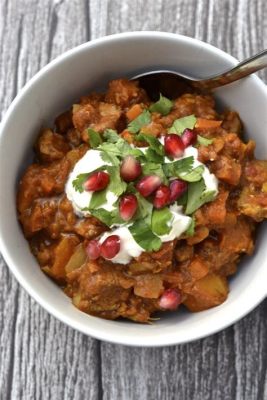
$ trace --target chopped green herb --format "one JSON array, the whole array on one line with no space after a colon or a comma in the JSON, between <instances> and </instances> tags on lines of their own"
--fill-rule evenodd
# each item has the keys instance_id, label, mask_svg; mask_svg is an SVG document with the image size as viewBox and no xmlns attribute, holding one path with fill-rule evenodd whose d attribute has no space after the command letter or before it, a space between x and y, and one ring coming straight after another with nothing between
<instances>
[{"instance_id":1,"label":"chopped green herb","mask_svg":"<svg viewBox=\"0 0 267 400\"><path fill-rule=\"evenodd\" d=\"M96 192L92 192L94 193L92 194L89 206L89 209L95 209L99 207L106 202L107 189Z\"/></svg>"},{"instance_id":2,"label":"chopped green herb","mask_svg":"<svg viewBox=\"0 0 267 400\"><path fill-rule=\"evenodd\" d=\"M148 125L151 121L151 115L149 111L148 110L144 110L139 116L129 123L128 128L127 128L129 132L134 133L135 133L139 132L142 127Z\"/></svg>"},{"instance_id":3,"label":"chopped green herb","mask_svg":"<svg viewBox=\"0 0 267 400\"><path fill-rule=\"evenodd\" d=\"M108 190L112 192L117 196L119 196L126 191L127 187L127 184L121 179L120 174L119 167L115 166L107 166L107 172L109 173L110 177L110 182L108 186Z\"/></svg>"},{"instance_id":4,"label":"chopped green herb","mask_svg":"<svg viewBox=\"0 0 267 400\"><path fill-rule=\"evenodd\" d=\"M173 106L173 102L160 94L160 98L157 102L150 106L149 110L151 111L149 112L156 112L161 114L165 116L166 115L170 112Z\"/></svg>"},{"instance_id":5,"label":"chopped green herb","mask_svg":"<svg viewBox=\"0 0 267 400\"><path fill-rule=\"evenodd\" d=\"M100 134L92 129L90 128L87 129L89 141L90 147L94 149L96 148L103 142Z\"/></svg>"},{"instance_id":6,"label":"chopped green herb","mask_svg":"<svg viewBox=\"0 0 267 400\"><path fill-rule=\"evenodd\" d=\"M151 220L153 207L152 203L149 202L142 196L137 192L135 192L138 202L138 211L137 211L135 219L140 219L149 226L151 225ZM128 192L128 187L127 190Z\"/></svg>"},{"instance_id":7,"label":"chopped green herb","mask_svg":"<svg viewBox=\"0 0 267 400\"><path fill-rule=\"evenodd\" d=\"M100 150L106 153L105 157L109 157L113 159L114 157L119 158L123 158L127 156L128 155L132 155L136 157L143 156L143 155L142 151L136 148L132 148L124 139L120 138L116 143L105 142L103 143L99 146L99 150ZM118 165L118 160L117 160L115 165ZM114 159L112 163L113 165L114 163Z\"/></svg>"},{"instance_id":8,"label":"chopped green herb","mask_svg":"<svg viewBox=\"0 0 267 400\"><path fill-rule=\"evenodd\" d=\"M167 183L167 181L166 177L162 168L162 165L157 163L152 163L148 162L142 166L142 169L143 175L156 175L160 177L164 183Z\"/></svg>"},{"instance_id":9,"label":"chopped green herb","mask_svg":"<svg viewBox=\"0 0 267 400\"><path fill-rule=\"evenodd\" d=\"M166 207L159 210L154 210L152 216L152 224L151 222L152 231L159 236L164 235L169 233L171 229L171 222L173 217L171 212L168 207Z\"/></svg>"},{"instance_id":10,"label":"chopped green herb","mask_svg":"<svg viewBox=\"0 0 267 400\"><path fill-rule=\"evenodd\" d=\"M188 193L188 200L185 212L188 215L190 215L204 204L213 200L215 200L214 199L216 195L216 191L210 191L206 190L206 186L204 181L202 178L200 181L191 183L189 184Z\"/></svg>"},{"instance_id":11,"label":"chopped green herb","mask_svg":"<svg viewBox=\"0 0 267 400\"><path fill-rule=\"evenodd\" d=\"M195 232L195 218L193 215L189 226L185 232L186 236L190 236L188 237L194 236Z\"/></svg>"},{"instance_id":12,"label":"chopped green herb","mask_svg":"<svg viewBox=\"0 0 267 400\"><path fill-rule=\"evenodd\" d=\"M190 115L190 116L183 117L175 120L171 128L169 128L168 132L170 133L174 133L180 135L184 132L185 129L193 129L196 123L196 118L194 115Z\"/></svg>"},{"instance_id":13,"label":"chopped green herb","mask_svg":"<svg viewBox=\"0 0 267 400\"><path fill-rule=\"evenodd\" d=\"M88 210L91 214L92 215L98 219L106 225L110 227L113 223L114 216L111 212L106 210L102 208L98 208L100 209L88 209Z\"/></svg>"},{"instance_id":14,"label":"chopped green herb","mask_svg":"<svg viewBox=\"0 0 267 400\"><path fill-rule=\"evenodd\" d=\"M149 148L153 150L158 154L162 156L163 154L164 156L164 148L160 141L155 137L151 135L143 134L140 133L136 138L139 141L144 141L148 143L150 147Z\"/></svg>"},{"instance_id":15,"label":"chopped green herb","mask_svg":"<svg viewBox=\"0 0 267 400\"><path fill-rule=\"evenodd\" d=\"M148 225L141 220L137 220L139 221L134 222L134 224L129 227L129 231L130 231L134 239L144 250L149 251L158 251L160 248L162 243L160 239L154 234Z\"/></svg>"},{"instance_id":16,"label":"chopped green herb","mask_svg":"<svg viewBox=\"0 0 267 400\"><path fill-rule=\"evenodd\" d=\"M103 136L106 140L108 142L113 143L117 143L120 138L120 135L117 133L118 132L112 129L106 129L104 132Z\"/></svg>"},{"instance_id":17,"label":"chopped green herb","mask_svg":"<svg viewBox=\"0 0 267 400\"><path fill-rule=\"evenodd\" d=\"M177 199L177 205L184 206L186 206L188 198L188 192L186 191L181 197Z\"/></svg>"},{"instance_id":18,"label":"chopped green herb","mask_svg":"<svg viewBox=\"0 0 267 400\"><path fill-rule=\"evenodd\" d=\"M87 179L90 174L91 173L81 173L83 174L79 174L72 182L72 184L75 190L81 193L84 191L83 185Z\"/></svg>"},{"instance_id":19,"label":"chopped green herb","mask_svg":"<svg viewBox=\"0 0 267 400\"><path fill-rule=\"evenodd\" d=\"M162 167L164 172L167 177L180 177L181 175L192 171L193 161L194 161L193 156L190 156L185 158L169 163L163 164Z\"/></svg>"},{"instance_id":20,"label":"chopped green herb","mask_svg":"<svg viewBox=\"0 0 267 400\"><path fill-rule=\"evenodd\" d=\"M186 173L183 173L179 175L180 178L185 181L190 182L196 182L200 180L203 174L204 170L204 166L202 165L199 166Z\"/></svg>"},{"instance_id":21,"label":"chopped green herb","mask_svg":"<svg viewBox=\"0 0 267 400\"><path fill-rule=\"evenodd\" d=\"M145 162L151 162L161 164L163 164L164 160L164 156L162 155L160 155L151 148L147 148L147 149L144 155Z\"/></svg>"},{"instance_id":22,"label":"chopped green herb","mask_svg":"<svg viewBox=\"0 0 267 400\"><path fill-rule=\"evenodd\" d=\"M197 142L200 146L201 145L207 146L213 143L213 139L209 139L204 137L200 135L197 135Z\"/></svg>"}]
</instances>

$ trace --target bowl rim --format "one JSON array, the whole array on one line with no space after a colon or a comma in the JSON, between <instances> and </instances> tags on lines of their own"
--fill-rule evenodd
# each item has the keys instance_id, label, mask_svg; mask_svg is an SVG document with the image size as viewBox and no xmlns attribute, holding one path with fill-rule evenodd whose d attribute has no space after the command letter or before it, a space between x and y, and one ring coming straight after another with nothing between
<instances>
[{"instance_id":1,"label":"bowl rim","mask_svg":"<svg viewBox=\"0 0 267 400\"><path fill-rule=\"evenodd\" d=\"M145 347L155 347L168 346L195 341L216 333L228 327L242 318L252 310L266 297L265 293L259 293L251 305L244 310L241 308L225 321L220 323L216 326L208 327L202 332L189 332L188 337L183 340L170 339L167 335L159 338L158 336L154 342L150 337L143 339L141 344L139 338L133 340L133 337L125 335L122 333L117 333L110 336L109 332L90 326L90 322L85 326L83 322L74 321L72 317L59 311L52 303L40 295L24 276L20 271L20 269L13 260L11 249L9 249L1 232L1 220L0 222L0 250L8 266L21 286L28 292L30 296L48 312L62 322L74 329L94 338L112 343L130 346ZM220 49L201 40L178 34L156 31L137 31L129 32L119 33L91 40L73 48L65 52L57 57L38 71L24 86L18 93L5 113L0 125L0 145L5 130L5 126L12 115L14 110L23 98L24 94L42 77L51 71L55 67L65 61L83 51L98 45L119 40L126 41L130 39L137 38L149 39L150 38L158 38L175 39L185 44L201 46L231 62L234 66L238 61L237 59ZM263 81L254 74L251 78L259 85L263 87L267 94L267 88Z\"/></svg>"}]
</instances>

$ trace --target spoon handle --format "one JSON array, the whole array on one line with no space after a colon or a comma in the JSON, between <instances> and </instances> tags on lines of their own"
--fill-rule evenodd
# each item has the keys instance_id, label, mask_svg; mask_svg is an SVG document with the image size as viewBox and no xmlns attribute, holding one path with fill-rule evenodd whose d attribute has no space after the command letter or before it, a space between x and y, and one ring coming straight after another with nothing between
<instances>
[{"instance_id":1,"label":"spoon handle","mask_svg":"<svg viewBox=\"0 0 267 400\"><path fill-rule=\"evenodd\" d=\"M193 86L200 88L211 89L228 84L232 82L236 81L261 69L267 67L267 50L264 50L256 55L240 63L235 67L229 71L220 74L212 77L208 79L205 79L193 82Z\"/></svg>"}]
</instances>

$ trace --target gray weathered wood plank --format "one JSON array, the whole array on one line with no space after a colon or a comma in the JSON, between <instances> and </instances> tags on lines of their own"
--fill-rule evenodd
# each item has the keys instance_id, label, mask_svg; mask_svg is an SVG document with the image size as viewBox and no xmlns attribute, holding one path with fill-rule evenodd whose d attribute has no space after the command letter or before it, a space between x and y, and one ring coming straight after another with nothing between
<instances>
[{"instance_id":1,"label":"gray weathered wood plank","mask_svg":"<svg viewBox=\"0 0 267 400\"><path fill-rule=\"evenodd\" d=\"M19 286L1 259L0 278L0 399L50 400L67 399L86 399L95 400L99 398L99 355L99 343L95 340L82 335L67 327L52 317L34 302ZM43 66L59 54L76 45L88 40L90 30L88 8L87 2L82 3L78 0L72 0L71 2L42 0L36 1L32 0L18 1L0 1L0 75L1 113L5 111L18 90Z\"/></svg>"},{"instance_id":2,"label":"gray weathered wood plank","mask_svg":"<svg viewBox=\"0 0 267 400\"><path fill-rule=\"evenodd\" d=\"M267 305L266 301L244 319L221 333L190 344L158 349L146 349L130 348L99 342L72 330L53 318L36 304L20 287L1 259L0 270L0 400L15 399L59 399L152 400L192 400L262 400L267 398L267 353L266 322ZM241 59L267 47L267 2L262 0L108 0L0 0L0 7L0 111L2 115L19 89L45 64L64 51L91 38L95 38L108 34L133 30L158 30L181 33L207 41ZM267 83L267 70L259 74Z\"/></svg>"}]
</instances>

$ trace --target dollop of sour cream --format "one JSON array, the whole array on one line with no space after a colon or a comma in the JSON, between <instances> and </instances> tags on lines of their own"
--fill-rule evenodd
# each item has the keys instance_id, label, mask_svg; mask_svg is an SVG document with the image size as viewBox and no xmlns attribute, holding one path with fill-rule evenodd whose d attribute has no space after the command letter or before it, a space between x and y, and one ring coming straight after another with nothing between
<instances>
[{"instance_id":1,"label":"dollop of sour cream","mask_svg":"<svg viewBox=\"0 0 267 400\"><path fill-rule=\"evenodd\" d=\"M85 217L91 214L83 209L89 205L93 192L87 191L80 192L76 191L72 183L80 173L89 173L98 168L109 163L103 161L101 157L101 151L90 149L86 153L76 164L69 176L65 188L66 195L72 204L75 213L80 217ZM105 232L100 236L99 241L101 243L108 237L112 235L118 235L120 238L120 250L115 257L110 260L114 263L124 264L128 264L132 257L138 257L145 251L134 239L128 228L132 223L121 226L114 226L111 231ZM181 206L174 204L169 207L172 217L170 224L170 233L158 237L163 242L171 241L180 236L187 230L190 225L192 218L184 214ZM185 149L182 159L193 155L194 161L194 168L200 165L204 166L203 178L205 182L206 189L214 191L218 194L218 181L214 174L210 173L209 169L197 159L198 155L198 150L191 145ZM105 203L100 206L108 211L113 211L117 196L108 190ZM144 152L148 148L140 148ZM171 162L167 157L165 162Z\"/></svg>"}]
</instances>

